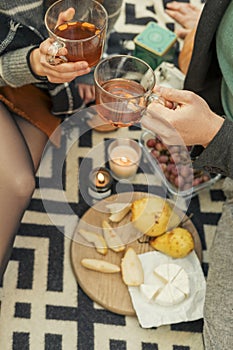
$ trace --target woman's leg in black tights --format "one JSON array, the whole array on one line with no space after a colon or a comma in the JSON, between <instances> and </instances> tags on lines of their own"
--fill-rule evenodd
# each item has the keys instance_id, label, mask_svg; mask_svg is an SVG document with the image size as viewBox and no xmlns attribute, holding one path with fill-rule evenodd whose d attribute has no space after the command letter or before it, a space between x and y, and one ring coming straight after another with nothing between
<instances>
[{"instance_id":1,"label":"woman's leg in black tights","mask_svg":"<svg viewBox=\"0 0 233 350\"><path fill-rule=\"evenodd\" d=\"M38 167L44 147L47 141L47 136L34 126L22 118L12 116L0 102L0 280L4 273L11 254L15 236L19 227L23 215L30 201L35 188L35 173Z\"/></svg>"}]
</instances>

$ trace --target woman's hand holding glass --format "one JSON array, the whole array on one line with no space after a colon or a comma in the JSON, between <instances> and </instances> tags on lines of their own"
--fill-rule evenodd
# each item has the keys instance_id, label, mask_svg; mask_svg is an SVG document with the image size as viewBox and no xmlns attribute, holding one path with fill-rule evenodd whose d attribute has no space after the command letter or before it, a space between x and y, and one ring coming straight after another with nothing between
<instances>
[{"instance_id":1,"label":"woman's hand holding glass","mask_svg":"<svg viewBox=\"0 0 233 350\"><path fill-rule=\"evenodd\" d=\"M155 91L157 95L161 96L164 100L168 101L164 105L152 102L149 106L141 121L143 127L156 133L166 145L176 144L178 139L182 139L187 146L194 145L201 145L206 147L218 132L223 124L224 119L213 112L205 101L199 96L192 92L184 90L179 90L162 87L157 87Z\"/></svg>"},{"instance_id":2,"label":"woman's hand holding glass","mask_svg":"<svg viewBox=\"0 0 233 350\"><path fill-rule=\"evenodd\" d=\"M88 63L85 61L71 62L67 62L57 65L52 65L48 63L47 58L48 51L53 41L53 40L49 38L42 42L39 48L34 49L31 53L30 58L30 62L31 68L36 75L41 76L46 76L50 82L55 83L59 83L70 82L78 76L90 73L90 69ZM58 51L60 55L66 55L66 48L62 48Z\"/></svg>"}]
</instances>

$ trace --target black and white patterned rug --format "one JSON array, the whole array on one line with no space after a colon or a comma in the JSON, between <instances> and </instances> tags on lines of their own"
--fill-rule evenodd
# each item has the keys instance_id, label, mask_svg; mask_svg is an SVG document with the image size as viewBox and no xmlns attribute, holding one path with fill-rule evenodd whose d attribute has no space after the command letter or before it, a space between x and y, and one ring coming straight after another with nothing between
<instances>
[{"instance_id":1,"label":"black and white patterned rug","mask_svg":"<svg viewBox=\"0 0 233 350\"><path fill-rule=\"evenodd\" d=\"M40 176L37 180L37 187L32 200L24 216L16 238L13 253L0 289L1 310L0 321L0 350L154 350L203 350L202 332L203 320L199 320L163 326L151 329L142 329L136 317L118 315L104 309L89 298L77 284L70 262L70 248L72 227L88 208L79 191L78 187L80 162L91 150L101 142L103 135L89 131L84 133L81 125L77 124L72 133L77 140L70 149L67 133L62 137L62 146L60 150L50 147L46 151ZM149 20L154 20L173 29L175 24L163 13L163 6L168 1L154 0L124 0L121 15L116 25L116 31L111 33L108 48L109 53L129 53L133 48L132 38L141 32ZM222 179L212 187L203 191L191 200L188 211L194 213L193 221L200 235L203 251L203 271L206 276L208 272L208 252L214 236L216 225L220 217L224 196L222 190ZM62 174L62 190L56 182L59 163L55 162L59 153L67 154ZM141 133L138 128L120 130L120 136L139 139ZM67 211L64 205L64 195L73 213ZM95 166L95 157L89 157L90 169ZM41 183L44 190L43 199L39 187ZM117 137L114 132L105 137ZM200 4L197 0L191 2Z\"/></svg>"}]
</instances>

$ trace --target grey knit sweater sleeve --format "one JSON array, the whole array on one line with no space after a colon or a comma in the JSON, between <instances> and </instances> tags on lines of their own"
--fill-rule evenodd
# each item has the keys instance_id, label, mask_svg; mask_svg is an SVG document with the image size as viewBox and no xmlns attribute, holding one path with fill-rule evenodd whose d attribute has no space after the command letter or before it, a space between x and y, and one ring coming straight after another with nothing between
<instances>
[{"instance_id":1,"label":"grey knit sweater sleeve","mask_svg":"<svg viewBox=\"0 0 233 350\"><path fill-rule=\"evenodd\" d=\"M32 72L28 63L27 57L29 53L33 48L33 46L30 46L13 51L5 54L0 57L0 86L8 85L14 87L19 87L27 84L40 82Z\"/></svg>"},{"instance_id":2,"label":"grey knit sweater sleeve","mask_svg":"<svg viewBox=\"0 0 233 350\"><path fill-rule=\"evenodd\" d=\"M193 164L195 168L201 168L213 173L219 173L224 175L233 179L233 144L232 140L233 132L233 122L226 118L221 128L217 134L207 147Z\"/></svg>"}]
</instances>

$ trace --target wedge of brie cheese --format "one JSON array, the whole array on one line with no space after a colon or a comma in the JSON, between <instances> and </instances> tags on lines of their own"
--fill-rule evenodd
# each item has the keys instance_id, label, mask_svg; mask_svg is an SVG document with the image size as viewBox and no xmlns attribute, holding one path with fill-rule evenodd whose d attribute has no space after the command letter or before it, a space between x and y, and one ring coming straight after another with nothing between
<instances>
[{"instance_id":1,"label":"wedge of brie cheese","mask_svg":"<svg viewBox=\"0 0 233 350\"><path fill-rule=\"evenodd\" d=\"M154 269L154 274L165 283L170 282L175 279L175 278L178 274L182 268L182 267L176 264L170 263L168 264L162 264L158 266Z\"/></svg>"},{"instance_id":2,"label":"wedge of brie cheese","mask_svg":"<svg viewBox=\"0 0 233 350\"><path fill-rule=\"evenodd\" d=\"M187 296L190 294L190 290L189 279L187 274L185 270L182 268L176 276L174 280L172 282L173 286L180 290L182 292Z\"/></svg>"},{"instance_id":3,"label":"wedge of brie cheese","mask_svg":"<svg viewBox=\"0 0 233 350\"><path fill-rule=\"evenodd\" d=\"M190 293L190 287L189 280L188 276L186 272L180 265L171 263L169 264L162 264L157 266L153 271L156 278L155 282L152 284L143 284L139 287L142 293L149 301L153 301L162 306L172 306L180 303L188 297Z\"/></svg>"},{"instance_id":4,"label":"wedge of brie cheese","mask_svg":"<svg viewBox=\"0 0 233 350\"><path fill-rule=\"evenodd\" d=\"M159 283L157 285L153 284L141 284L140 286L140 290L145 297L149 300L153 300L159 293L163 287L163 285Z\"/></svg>"},{"instance_id":5,"label":"wedge of brie cheese","mask_svg":"<svg viewBox=\"0 0 233 350\"><path fill-rule=\"evenodd\" d=\"M175 305L179 303L185 299L185 294L175 287L174 287L172 283L168 282L168 283L164 285L160 292L156 297L155 299L156 303L157 303L163 306L170 306Z\"/></svg>"}]
</instances>

